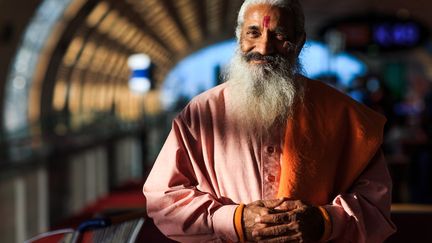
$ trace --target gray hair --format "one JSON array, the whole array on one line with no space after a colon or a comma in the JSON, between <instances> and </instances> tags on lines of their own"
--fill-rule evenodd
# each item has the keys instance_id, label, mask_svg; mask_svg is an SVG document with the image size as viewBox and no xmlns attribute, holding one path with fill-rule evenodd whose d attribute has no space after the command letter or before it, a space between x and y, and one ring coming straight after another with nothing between
<instances>
[{"instance_id":1,"label":"gray hair","mask_svg":"<svg viewBox=\"0 0 432 243\"><path fill-rule=\"evenodd\" d=\"M264 4L282 8L286 9L293 14L293 17L295 21L295 36L296 40L305 34L305 18L303 10L299 0L245 0L241 7L238 15L236 31L236 37L239 42L241 34L241 29L244 23L244 16L246 11L250 6L255 5Z\"/></svg>"}]
</instances>

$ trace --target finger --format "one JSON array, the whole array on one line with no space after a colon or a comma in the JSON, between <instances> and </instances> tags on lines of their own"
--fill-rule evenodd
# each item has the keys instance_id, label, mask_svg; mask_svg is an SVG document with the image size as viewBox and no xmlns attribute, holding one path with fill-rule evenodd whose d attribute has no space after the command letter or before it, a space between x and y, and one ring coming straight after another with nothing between
<instances>
[{"instance_id":1,"label":"finger","mask_svg":"<svg viewBox=\"0 0 432 243\"><path fill-rule=\"evenodd\" d=\"M275 237L285 235L291 235L297 233L298 233L298 224L296 223L288 223L290 224L279 225L268 227L261 229L257 229L253 230L252 235L255 238L260 238Z\"/></svg>"},{"instance_id":2,"label":"finger","mask_svg":"<svg viewBox=\"0 0 432 243\"><path fill-rule=\"evenodd\" d=\"M287 236L283 236L269 239L258 240L259 243L284 243L288 242L292 243L303 242L302 238L301 233L297 233L292 235Z\"/></svg>"},{"instance_id":3,"label":"finger","mask_svg":"<svg viewBox=\"0 0 432 243\"><path fill-rule=\"evenodd\" d=\"M287 200L285 201L276 207L275 208L275 209L283 211L289 211L297 209L300 209L306 207L306 205L302 202L299 200Z\"/></svg>"},{"instance_id":4,"label":"finger","mask_svg":"<svg viewBox=\"0 0 432 243\"><path fill-rule=\"evenodd\" d=\"M293 222L297 221L296 220L296 213L292 211L290 212L286 212L274 214L261 215L261 216L256 218L255 222L257 223L270 224L285 224Z\"/></svg>"},{"instance_id":5,"label":"finger","mask_svg":"<svg viewBox=\"0 0 432 243\"><path fill-rule=\"evenodd\" d=\"M287 200L284 198L278 198L280 199L264 200L262 201L263 205L267 208L272 209L279 206L285 201Z\"/></svg>"},{"instance_id":6,"label":"finger","mask_svg":"<svg viewBox=\"0 0 432 243\"><path fill-rule=\"evenodd\" d=\"M281 213L299 214L303 213L306 209L306 207L301 207L303 208L295 208L291 210L289 210L273 209L270 213L276 214Z\"/></svg>"},{"instance_id":7,"label":"finger","mask_svg":"<svg viewBox=\"0 0 432 243\"><path fill-rule=\"evenodd\" d=\"M253 202L252 202L247 205L248 206L263 206L264 205L262 200L258 200Z\"/></svg>"},{"instance_id":8,"label":"finger","mask_svg":"<svg viewBox=\"0 0 432 243\"><path fill-rule=\"evenodd\" d=\"M269 226L266 224L262 224L258 223L254 225L254 230L260 230L265 228Z\"/></svg>"}]
</instances>

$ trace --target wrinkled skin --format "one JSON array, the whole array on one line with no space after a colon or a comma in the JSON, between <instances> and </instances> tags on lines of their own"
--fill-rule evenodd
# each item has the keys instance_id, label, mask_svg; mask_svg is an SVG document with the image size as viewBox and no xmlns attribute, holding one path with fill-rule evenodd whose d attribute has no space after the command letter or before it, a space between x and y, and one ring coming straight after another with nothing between
<instances>
[{"instance_id":1,"label":"wrinkled skin","mask_svg":"<svg viewBox=\"0 0 432 243\"><path fill-rule=\"evenodd\" d=\"M279 55L291 60L297 58L303 46L305 39L305 35L297 36L294 32L294 23L292 17L287 11L277 7L263 4L264 5L254 5L248 8L245 12L240 39L240 49L245 54L259 54L263 56L268 56ZM270 64L265 60L256 58L248 60L248 64L255 65Z\"/></svg>"},{"instance_id":2,"label":"wrinkled skin","mask_svg":"<svg viewBox=\"0 0 432 243\"><path fill-rule=\"evenodd\" d=\"M318 208L307 205L298 200L291 200L283 198L275 200L262 200L256 201L245 206L243 214L243 224L246 240L250 242L278 243L281 242L317 242L321 237L323 233L324 222L321 214Z\"/></svg>"}]
</instances>

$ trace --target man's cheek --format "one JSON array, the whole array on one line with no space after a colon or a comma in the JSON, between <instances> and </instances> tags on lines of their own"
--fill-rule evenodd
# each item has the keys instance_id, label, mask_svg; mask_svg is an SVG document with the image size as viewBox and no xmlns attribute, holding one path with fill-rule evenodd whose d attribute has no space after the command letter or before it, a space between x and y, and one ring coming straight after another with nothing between
<instances>
[{"instance_id":1,"label":"man's cheek","mask_svg":"<svg viewBox=\"0 0 432 243\"><path fill-rule=\"evenodd\" d=\"M253 47L253 45L247 41L241 41L240 44L240 48L244 55L245 54L249 52L252 51Z\"/></svg>"}]
</instances>

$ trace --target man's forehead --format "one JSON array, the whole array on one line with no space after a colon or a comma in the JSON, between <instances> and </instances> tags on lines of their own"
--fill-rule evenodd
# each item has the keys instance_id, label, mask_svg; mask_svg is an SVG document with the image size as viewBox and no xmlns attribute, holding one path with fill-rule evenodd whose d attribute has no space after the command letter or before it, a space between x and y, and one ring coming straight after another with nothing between
<instances>
[{"instance_id":1,"label":"man's forehead","mask_svg":"<svg viewBox=\"0 0 432 243\"><path fill-rule=\"evenodd\" d=\"M253 5L246 9L244 17L244 21L246 25L260 25L268 27L272 23L284 24L288 24L288 22L284 21L287 17L287 13L284 9L266 4L259 4L257 5Z\"/></svg>"},{"instance_id":2,"label":"man's forehead","mask_svg":"<svg viewBox=\"0 0 432 243\"><path fill-rule=\"evenodd\" d=\"M271 19L271 16L267 15L265 16L264 17L263 21L263 25L265 28L269 28Z\"/></svg>"}]
</instances>

